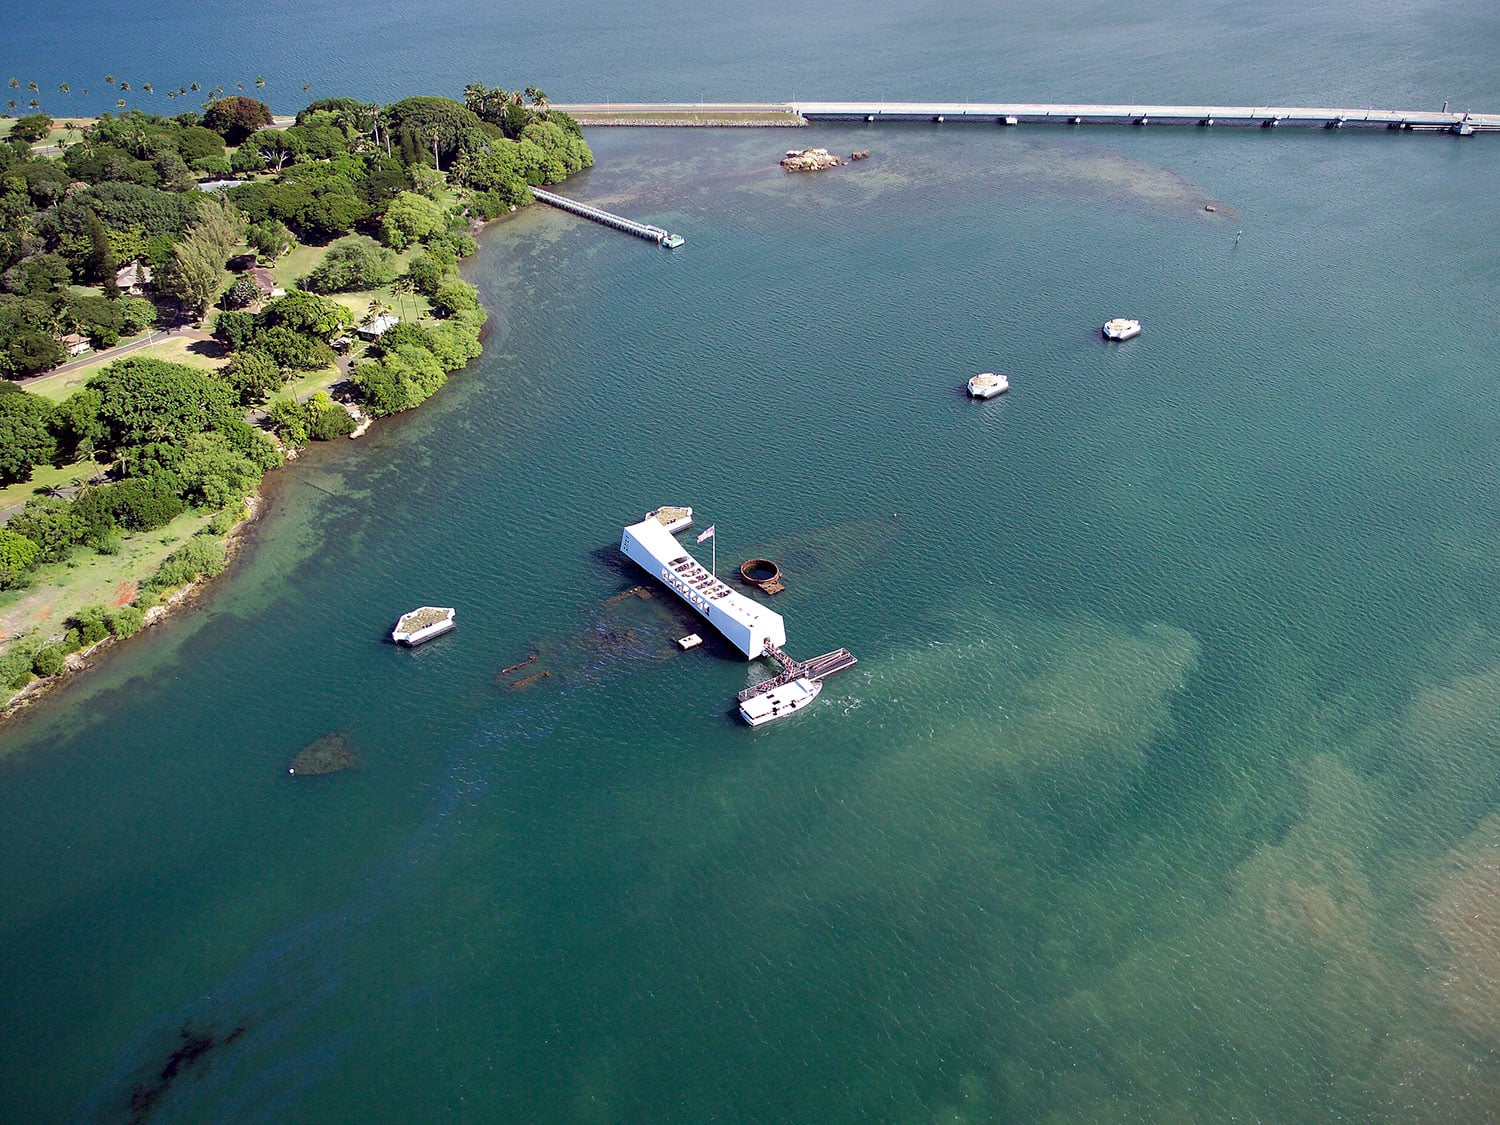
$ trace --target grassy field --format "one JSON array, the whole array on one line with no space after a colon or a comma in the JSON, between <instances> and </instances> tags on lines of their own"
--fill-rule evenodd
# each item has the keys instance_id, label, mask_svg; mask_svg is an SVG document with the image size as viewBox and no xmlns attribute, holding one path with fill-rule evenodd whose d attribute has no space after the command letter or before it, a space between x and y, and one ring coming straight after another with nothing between
<instances>
[{"instance_id":1,"label":"grassy field","mask_svg":"<svg viewBox=\"0 0 1500 1125\"><path fill-rule=\"evenodd\" d=\"M203 371L217 371L228 361L228 353L216 341L197 341L185 336L171 336L122 354L102 353L79 367L63 372L54 372L26 382L25 390L57 403L84 386L87 380L108 364L118 359L137 356L155 358L183 364Z\"/></svg>"},{"instance_id":2,"label":"grassy field","mask_svg":"<svg viewBox=\"0 0 1500 1125\"><path fill-rule=\"evenodd\" d=\"M85 460L61 467L41 465L34 467L30 481L0 486L0 518L4 518L4 513L24 505L26 501L51 489L68 487L76 480L87 480L99 472L102 467L93 461Z\"/></svg>"},{"instance_id":3,"label":"grassy field","mask_svg":"<svg viewBox=\"0 0 1500 1125\"><path fill-rule=\"evenodd\" d=\"M0 591L0 653L28 638L45 641L62 634L66 618L91 605L123 606L135 599L138 584L155 572L166 557L205 526L215 513L190 511L158 530L128 536L120 553L108 557L79 547L67 562L44 565L35 572L33 585L27 589Z\"/></svg>"},{"instance_id":4,"label":"grassy field","mask_svg":"<svg viewBox=\"0 0 1500 1125\"><path fill-rule=\"evenodd\" d=\"M50 136L40 143L41 147L50 146L71 145L82 139L83 130L93 123L93 118L65 117L55 118ZM8 137L13 128L16 119L38 111L23 110L19 107L10 117L0 118L0 140Z\"/></svg>"}]
</instances>

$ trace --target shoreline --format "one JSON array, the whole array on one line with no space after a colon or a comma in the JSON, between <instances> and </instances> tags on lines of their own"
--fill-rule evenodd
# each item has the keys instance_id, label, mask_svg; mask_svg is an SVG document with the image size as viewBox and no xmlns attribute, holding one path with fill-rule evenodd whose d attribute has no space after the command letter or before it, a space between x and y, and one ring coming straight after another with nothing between
<instances>
[{"instance_id":1,"label":"shoreline","mask_svg":"<svg viewBox=\"0 0 1500 1125\"><path fill-rule=\"evenodd\" d=\"M210 586L229 572L232 565L246 545L249 529L258 523L268 505L261 493L269 472L251 493L244 498L245 515L222 537L226 552L225 570L213 578L201 576L174 591L159 604L146 611L140 629L130 637L107 636L88 648L69 654L61 671L50 677L36 677L20 689L0 709L0 727L62 690L96 666L96 658L105 658L127 642L163 624L207 594Z\"/></svg>"},{"instance_id":2,"label":"shoreline","mask_svg":"<svg viewBox=\"0 0 1500 1125\"><path fill-rule=\"evenodd\" d=\"M265 473L243 501L247 513L219 540L225 544L226 560L224 571L213 578L200 577L175 591L160 604L147 610L141 629L131 637L107 637L85 649L69 654L61 671L52 676L33 678L0 707L0 730L12 723L17 716L32 712L38 703L52 698L94 667L100 659L112 658L123 643L169 621L182 610L196 604L216 581L229 575L242 552L254 546L250 532L260 530L261 517L270 509L269 491L275 487L275 473L291 468L302 459L305 448L289 451L282 465ZM483 248L480 235L524 209L487 219L471 221L468 229L480 246L459 268L461 276L478 257ZM359 430L345 440L364 438L380 419L367 415ZM493 332L492 312L486 308L486 321L479 331L481 346ZM482 353L454 374L465 371L482 357ZM338 447L338 441L318 443Z\"/></svg>"}]
</instances>

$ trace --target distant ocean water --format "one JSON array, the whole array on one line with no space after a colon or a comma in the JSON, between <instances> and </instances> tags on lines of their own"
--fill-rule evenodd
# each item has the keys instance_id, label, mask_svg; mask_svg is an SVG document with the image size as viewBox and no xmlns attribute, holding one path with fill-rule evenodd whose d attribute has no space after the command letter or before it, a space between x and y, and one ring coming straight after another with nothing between
<instances>
[{"instance_id":1,"label":"distant ocean water","mask_svg":"<svg viewBox=\"0 0 1500 1125\"><path fill-rule=\"evenodd\" d=\"M471 271L494 318L484 356L426 407L279 473L248 551L200 607L137 641L0 736L0 1117L168 1120L462 1116L518 1120L1116 1120L1487 1119L1500 1102L1500 758L1497 463L1495 139L1217 131L844 126L804 136L872 159L822 176L788 177L774 166L785 137L757 131L591 131L598 166L565 190L687 235L671 254L537 207L490 229ZM375 98L462 84L491 34L490 82L537 81L555 97L678 97L774 97L822 63L798 94L944 95L1438 103L1446 95L1496 110L1494 13L1474 7L1269 14L1165 5L1122 27L1099 10L875 10L862 25L773 9L747 27L710 8L654 51L667 17L560 10L544 23L389 15L386 35L335 38L356 11L295 15L270 7L259 22L270 79L295 69L297 42L348 44L317 85ZM790 651L805 656L846 644L861 658L806 714L752 734L732 717L732 696L754 673L719 646L680 655L669 642L691 625L663 599L618 598L643 578L617 556L618 526L662 502L689 502L716 527L720 570L759 554L783 563ZM107 22L75 25L80 69L117 51L119 73L152 69L146 41L194 28L193 67L211 72L242 29L168 6L112 45ZM424 601L459 607L459 631L412 653L382 643L397 614ZM290 757L332 730L347 734L364 767L328 778L288 779ZM962 381L985 368L1009 371L1014 390L990 404L965 400ZM1097 326L1118 313L1143 319L1140 339L1109 346ZM544 680L501 671L535 653Z\"/></svg>"}]
</instances>

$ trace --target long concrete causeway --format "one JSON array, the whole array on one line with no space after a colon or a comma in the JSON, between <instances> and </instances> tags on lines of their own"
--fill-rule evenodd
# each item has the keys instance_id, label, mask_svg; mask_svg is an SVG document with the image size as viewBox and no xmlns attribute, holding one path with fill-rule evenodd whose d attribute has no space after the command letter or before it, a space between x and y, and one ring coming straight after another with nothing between
<instances>
[{"instance_id":1,"label":"long concrete causeway","mask_svg":"<svg viewBox=\"0 0 1500 1125\"><path fill-rule=\"evenodd\" d=\"M1168 125L1248 127L1372 128L1467 135L1500 131L1500 114L1439 110L1274 106L1246 106L1050 103L870 102L797 102L787 103L602 103L558 106L586 125L797 125L818 121L919 121L939 123L1098 125Z\"/></svg>"}]
</instances>

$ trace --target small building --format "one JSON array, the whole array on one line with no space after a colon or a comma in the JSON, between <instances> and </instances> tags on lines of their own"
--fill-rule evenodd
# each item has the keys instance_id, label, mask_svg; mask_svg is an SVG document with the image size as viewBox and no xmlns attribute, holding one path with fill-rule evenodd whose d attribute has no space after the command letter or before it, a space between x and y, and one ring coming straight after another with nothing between
<instances>
[{"instance_id":1,"label":"small building","mask_svg":"<svg viewBox=\"0 0 1500 1125\"><path fill-rule=\"evenodd\" d=\"M61 342L70 357L77 357L90 348L90 344L87 338L77 333L73 333L62 337Z\"/></svg>"},{"instance_id":2,"label":"small building","mask_svg":"<svg viewBox=\"0 0 1500 1125\"><path fill-rule=\"evenodd\" d=\"M357 334L362 338L368 341L376 340L387 331L396 326L400 321L398 316L386 312L356 329Z\"/></svg>"},{"instance_id":3,"label":"small building","mask_svg":"<svg viewBox=\"0 0 1500 1125\"><path fill-rule=\"evenodd\" d=\"M143 288L151 282L151 272L149 267L138 260L136 260L117 270L115 281L116 287L121 291L134 296L141 295Z\"/></svg>"},{"instance_id":4,"label":"small building","mask_svg":"<svg viewBox=\"0 0 1500 1125\"><path fill-rule=\"evenodd\" d=\"M245 271L244 276L254 284L258 289L262 298L274 295L276 287L272 270L262 266L253 266Z\"/></svg>"}]
</instances>

